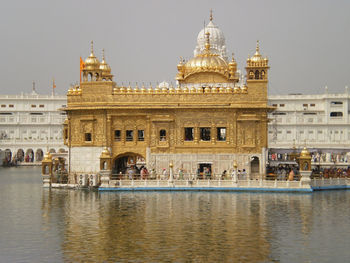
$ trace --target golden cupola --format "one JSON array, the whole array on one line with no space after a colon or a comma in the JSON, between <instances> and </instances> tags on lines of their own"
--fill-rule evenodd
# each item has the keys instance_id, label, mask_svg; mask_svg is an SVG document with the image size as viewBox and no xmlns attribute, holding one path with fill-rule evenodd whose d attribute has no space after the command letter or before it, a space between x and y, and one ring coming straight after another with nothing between
<instances>
[{"instance_id":1,"label":"golden cupola","mask_svg":"<svg viewBox=\"0 0 350 263\"><path fill-rule=\"evenodd\" d=\"M99 61L94 54L93 47L93 41L91 41L91 52L89 57L85 60L84 65L85 63L84 69L87 70L94 70L99 69L100 65L100 63Z\"/></svg>"},{"instance_id":2,"label":"golden cupola","mask_svg":"<svg viewBox=\"0 0 350 263\"><path fill-rule=\"evenodd\" d=\"M226 82L230 80L229 65L220 55L212 53L210 50L209 36L210 34L208 31L206 34L206 40L205 49L202 53L198 54L193 58L186 62L185 65L182 60L178 65L178 73L176 79L181 83L213 83Z\"/></svg>"},{"instance_id":3,"label":"golden cupola","mask_svg":"<svg viewBox=\"0 0 350 263\"><path fill-rule=\"evenodd\" d=\"M107 80L112 80L113 75L111 73L111 68L107 63L105 60L104 48L102 51L102 60L100 64L99 68L101 71L101 78Z\"/></svg>"},{"instance_id":4,"label":"golden cupola","mask_svg":"<svg viewBox=\"0 0 350 263\"><path fill-rule=\"evenodd\" d=\"M237 79L237 82L239 78L238 74L236 77L237 65L237 64L234 58L234 54L232 52L232 58L228 65L230 78L233 79Z\"/></svg>"},{"instance_id":5,"label":"golden cupola","mask_svg":"<svg viewBox=\"0 0 350 263\"><path fill-rule=\"evenodd\" d=\"M300 154L300 157L306 158L311 156L311 155L307 148L305 147L304 147Z\"/></svg>"},{"instance_id":6,"label":"golden cupola","mask_svg":"<svg viewBox=\"0 0 350 263\"><path fill-rule=\"evenodd\" d=\"M259 41L257 41L256 50L255 54L247 59L246 69L248 78L248 80L262 80L267 81L267 71L269 68L268 63L268 59L263 57L260 53Z\"/></svg>"},{"instance_id":7,"label":"golden cupola","mask_svg":"<svg viewBox=\"0 0 350 263\"><path fill-rule=\"evenodd\" d=\"M254 55L250 57L248 57L247 61L247 65L254 66L267 66L268 64L268 59L265 57L264 59L260 53L259 41L258 39L256 46L256 51Z\"/></svg>"}]
</instances>

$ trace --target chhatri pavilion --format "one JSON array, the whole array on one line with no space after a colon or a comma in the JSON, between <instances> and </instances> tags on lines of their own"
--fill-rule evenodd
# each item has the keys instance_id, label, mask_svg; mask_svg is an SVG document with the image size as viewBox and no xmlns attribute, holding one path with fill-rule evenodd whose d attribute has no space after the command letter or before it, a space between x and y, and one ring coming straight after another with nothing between
<instances>
[{"instance_id":1,"label":"chhatri pavilion","mask_svg":"<svg viewBox=\"0 0 350 263\"><path fill-rule=\"evenodd\" d=\"M177 66L176 87L164 82L155 87L135 87L119 85L113 80L113 76L104 56L101 61L95 55L91 44L91 53L82 64L82 79L80 85L70 89L67 94L67 107L63 109L67 114L67 119L64 124L64 141L69 149L69 174L97 174L101 172L108 175L123 173L132 167L139 168L145 165L149 171L153 169L159 174L172 163L176 172L182 169L184 173L193 174L209 169L212 174L220 174L225 170L229 172L236 162L238 169L245 169L252 179L265 173L267 142L267 112L273 109L267 105L268 59L260 54L259 42L257 43L255 54L247 59L244 74L237 70L237 64L234 57L227 59L225 39L223 33L214 23L211 15L209 24L199 32L193 58L186 61L181 59Z\"/></svg>"}]
</instances>

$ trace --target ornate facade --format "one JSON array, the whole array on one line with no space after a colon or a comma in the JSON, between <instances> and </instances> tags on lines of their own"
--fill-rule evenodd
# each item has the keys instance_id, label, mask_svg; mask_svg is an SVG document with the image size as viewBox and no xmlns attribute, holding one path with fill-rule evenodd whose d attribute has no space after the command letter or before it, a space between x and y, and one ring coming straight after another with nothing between
<instances>
[{"instance_id":1,"label":"ornate facade","mask_svg":"<svg viewBox=\"0 0 350 263\"><path fill-rule=\"evenodd\" d=\"M165 85L154 87L127 87L118 85L113 80L111 69L106 62L104 56L101 63L96 57L92 45L90 56L86 59L82 72L83 76L81 84L68 91L66 112L68 117L64 125L64 139L70 153L70 165L69 169L71 173L96 173L103 169L115 173L124 172L128 167L145 165L149 169L155 169L157 173L169 167L169 162L173 162L175 171L182 168L185 173L196 173L206 167L216 174L220 174L225 170L229 171L236 161L239 169L245 169L256 176L265 172L267 140L267 113L273 108L268 105L267 90L269 61L261 56L258 42L255 54L247 59L246 70L247 81L239 74L235 60L228 61L224 56L227 50L218 44L224 44L220 38L212 49L211 44L211 35L217 26L205 32L205 43L198 41L194 57L188 61L180 60L176 77L177 83L176 87ZM212 17L208 27L213 27Z\"/></svg>"}]
</instances>

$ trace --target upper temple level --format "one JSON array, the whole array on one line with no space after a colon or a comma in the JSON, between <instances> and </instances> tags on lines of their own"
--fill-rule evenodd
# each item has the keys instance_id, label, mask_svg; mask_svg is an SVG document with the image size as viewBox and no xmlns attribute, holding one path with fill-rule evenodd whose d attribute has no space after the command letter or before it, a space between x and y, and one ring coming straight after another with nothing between
<instances>
[{"instance_id":1,"label":"upper temple level","mask_svg":"<svg viewBox=\"0 0 350 263\"><path fill-rule=\"evenodd\" d=\"M68 107L87 107L91 101L95 106L99 104L119 106L143 102L143 106L148 104L187 105L227 103L232 107L242 107L242 103L247 107L263 107L267 105L268 59L260 54L259 42L257 42L255 54L247 59L245 67L245 75L237 69L237 64L233 55L230 62L227 57L225 39L222 32L213 22L213 16L211 12L209 24L198 34L197 45L194 52L194 57L187 61L181 58L177 66L176 83L175 87L168 85L147 86L143 85L135 87L120 85L114 82L110 67L105 60L104 51L101 62L95 55L92 41L90 56L80 62L80 85L68 90Z\"/></svg>"}]
</instances>

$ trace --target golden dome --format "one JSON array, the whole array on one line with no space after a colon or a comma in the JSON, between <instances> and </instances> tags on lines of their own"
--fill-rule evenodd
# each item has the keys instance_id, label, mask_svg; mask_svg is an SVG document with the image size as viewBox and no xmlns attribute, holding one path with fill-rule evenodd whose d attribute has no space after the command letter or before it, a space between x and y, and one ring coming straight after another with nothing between
<instances>
[{"instance_id":1,"label":"golden dome","mask_svg":"<svg viewBox=\"0 0 350 263\"><path fill-rule=\"evenodd\" d=\"M103 52L102 60L100 64L99 69L103 71L103 73L107 73L109 74L111 73L111 69L109 65L107 64L105 60L104 49L102 50Z\"/></svg>"},{"instance_id":2,"label":"golden dome","mask_svg":"<svg viewBox=\"0 0 350 263\"><path fill-rule=\"evenodd\" d=\"M44 156L44 157L43 161L46 162L52 162L52 156L50 152L47 152Z\"/></svg>"},{"instance_id":3,"label":"golden dome","mask_svg":"<svg viewBox=\"0 0 350 263\"><path fill-rule=\"evenodd\" d=\"M104 147L104 149L101 154L100 157L101 158L110 158L110 154L111 156L110 152L107 147Z\"/></svg>"},{"instance_id":4,"label":"golden dome","mask_svg":"<svg viewBox=\"0 0 350 263\"><path fill-rule=\"evenodd\" d=\"M99 69L100 63L99 61L94 54L93 49L93 41L91 41L91 53L89 57L85 60L85 64L84 69L88 70L92 70Z\"/></svg>"},{"instance_id":5,"label":"golden dome","mask_svg":"<svg viewBox=\"0 0 350 263\"><path fill-rule=\"evenodd\" d=\"M300 154L300 157L303 157L306 158L304 157L309 158L311 156L309 151L308 151L306 147L304 147Z\"/></svg>"},{"instance_id":6,"label":"golden dome","mask_svg":"<svg viewBox=\"0 0 350 263\"><path fill-rule=\"evenodd\" d=\"M260 53L259 45L259 41L257 41L256 50L255 54L251 57L248 56L247 62L249 67L249 65L253 66L255 65L262 66L267 66L268 62L268 59L265 57L264 59Z\"/></svg>"},{"instance_id":7,"label":"golden dome","mask_svg":"<svg viewBox=\"0 0 350 263\"><path fill-rule=\"evenodd\" d=\"M198 54L183 65L183 63L178 64L178 69L181 74L183 74L183 78L185 78L191 74L199 72L205 72L209 71L214 72L218 72L225 75L228 71L228 63L220 55L212 53L210 50L209 35L209 31L204 35L206 35L206 40L205 49L202 53Z\"/></svg>"},{"instance_id":8,"label":"golden dome","mask_svg":"<svg viewBox=\"0 0 350 263\"><path fill-rule=\"evenodd\" d=\"M256 50L255 54L250 58L250 61L255 62L263 61L264 60L260 53L259 46L259 41L257 41Z\"/></svg>"},{"instance_id":9,"label":"golden dome","mask_svg":"<svg viewBox=\"0 0 350 263\"><path fill-rule=\"evenodd\" d=\"M197 71L210 70L217 70L221 71L226 69L228 65L226 61L218 55L217 54L207 53L203 53L205 54L200 54L195 57L191 59L185 64L185 69L187 74L188 73Z\"/></svg>"}]
</instances>

